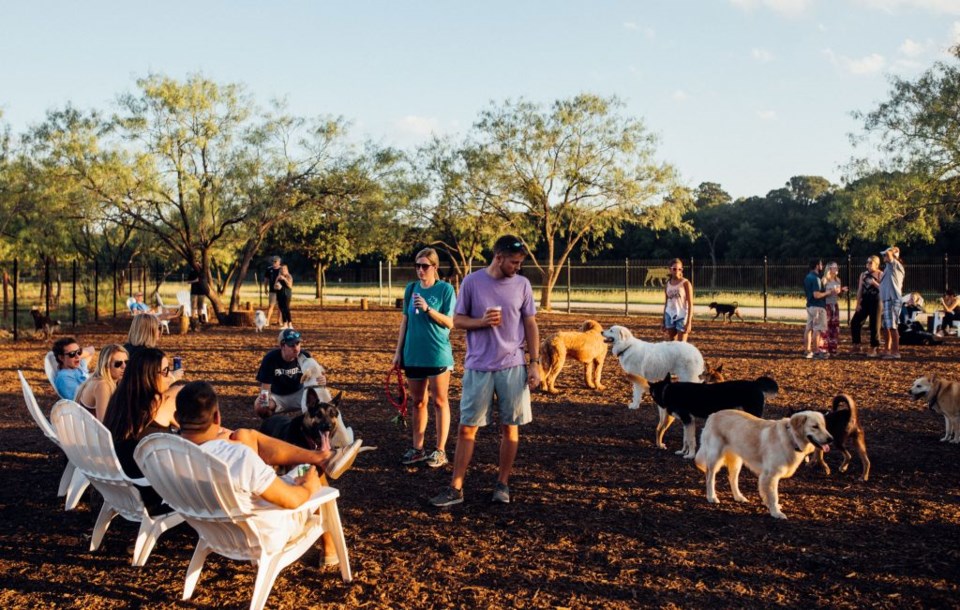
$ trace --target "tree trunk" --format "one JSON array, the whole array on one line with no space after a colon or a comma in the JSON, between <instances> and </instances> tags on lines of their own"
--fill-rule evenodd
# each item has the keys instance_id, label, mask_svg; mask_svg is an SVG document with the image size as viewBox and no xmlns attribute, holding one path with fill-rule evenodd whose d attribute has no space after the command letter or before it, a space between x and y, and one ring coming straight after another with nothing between
<instances>
[{"instance_id":1,"label":"tree trunk","mask_svg":"<svg viewBox=\"0 0 960 610\"><path fill-rule=\"evenodd\" d=\"M325 272L328 266L318 262L318 282L320 290L319 295L320 304L321 308L324 308L325 294L326 283Z\"/></svg>"},{"instance_id":2,"label":"tree trunk","mask_svg":"<svg viewBox=\"0 0 960 610\"><path fill-rule=\"evenodd\" d=\"M319 300L322 308L322 280L321 276L322 270L321 263L317 261L316 268L315 295L315 298Z\"/></svg>"},{"instance_id":3,"label":"tree trunk","mask_svg":"<svg viewBox=\"0 0 960 610\"><path fill-rule=\"evenodd\" d=\"M262 240L262 236L258 235L257 237L248 239L242 250L240 263L234 280L229 303L229 309L230 313L236 311L240 303L240 291L245 277L248 271L254 255Z\"/></svg>"},{"instance_id":4,"label":"tree trunk","mask_svg":"<svg viewBox=\"0 0 960 610\"><path fill-rule=\"evenodd\" d=\"M541 270L541 277L543 281L543 285L541 291L540 309L545 310L550 310L552 306L552 290L558 278L560 268L554 266L551 262L546 269Z\"/></svg>"}]
</instances>

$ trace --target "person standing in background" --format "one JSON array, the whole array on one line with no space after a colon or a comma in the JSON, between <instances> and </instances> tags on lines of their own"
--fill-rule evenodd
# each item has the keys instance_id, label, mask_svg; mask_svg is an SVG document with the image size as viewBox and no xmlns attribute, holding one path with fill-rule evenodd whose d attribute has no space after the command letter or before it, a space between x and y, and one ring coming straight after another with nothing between
<instances>
[{"instance_id":1,"label":"person standing in background","mask_svg":"<svg viewBox=\"0 0 960 610\"><path fill-rule=\"evenodd\" d=\"M839 268L837 262L829 262L826 267L822 281L823 289L826 293L825 306L827 321L827 328L824 336L827 353L831 356L836 356L838 351L840 322L839 299L840 294L846 292L848 288L842 287L839 277Z\"/></svg>"},{"instance_id":2,"label":"person standing in background","mask_svg":"<svg viewBox=\"0 0 960 610\"><path fill-rule=\"evenodd\" d=\"M267 289L268 295L268 309L266 315L267 326L270 325L274 309L277 305L277 295L280 290L278 282L278 278L281 272L281 258L278 256L271 256L271 265L267 267L264 273L264 283ZM278 325L281 320L278 319Z\"/></svg>"},{"instance_id":3,"label":"person standing in background","mask_svg":"<svg viewBox=\"0 0 960 610\"><path fill-rule=\"evenodd\" d=\"M900 359L898 322L902 303L902 288L905 274L905 270L900 258L900 249L895 246L891 246L881 252L885 262L880 285L880 298L883 305L882 325L885 333L885 352L881 358L888 359Z\"/></svg>"},{"instance_id":4,"label":"person standing in background","mask_svg":"<svg viewBox=\"0 0 960 610\"><path fill-rule=\"evenodd\" d=\"M693 290L692 283L683 277L683 262L678 258L674 258L669 265L670 278L665 285L665 300L663 314L662 329L672 341L687 342L691 330L693 310Z\"/></svg>"},{"instance_id":5,"label":"person standing in background","mask_svg":"<svg viewBox=\"0 0 960 610\"><path fill-rule=\"evenodd\" d=\"M280 312L281 326L282 329L292 329L293 327L290 308L292 297L293 278L288 269L287 265L282 265L280 273L277 277L276 285L280 285L276 295L276 302Z\"/></svg>"},{"instance_id":6,"label":"person standing in background","mask_svg":"<svg viewBox=\"0 0 960 610\"><path fill-rule=\"evenodd\" d=\"M864 320L868 320L870 335L870 346L864 353L869 357L878 357L879 339L879 328L882 311L882 304L879 297L879 289L881 276L880 269L880 260L878 256L873 255L867 258L866 269L860 276L858 283L858 287L856 309L850 324L854 353L861 353L861 331Z\"/></svg>"}]
</instances>

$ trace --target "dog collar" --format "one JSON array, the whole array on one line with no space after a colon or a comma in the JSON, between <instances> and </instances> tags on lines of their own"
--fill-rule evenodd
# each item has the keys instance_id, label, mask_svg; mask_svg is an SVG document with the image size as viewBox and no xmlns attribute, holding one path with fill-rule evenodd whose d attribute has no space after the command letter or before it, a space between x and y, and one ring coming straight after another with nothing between
<instances>
[{"instance_id":1,"label":"dog collar","mask_svg":"<svg viewBox=\"0 0 960 610\"><path fill-rule=\"evenodd\" d=\"M624 353L629 350L632 346L632 343L631 345L627 345L625 348L618 352L614 350L613 353L615 357L619 357Z\"/></svg>"},{"instance_id":2,"label":"dog collar","mask_svg":"<svg viewBox=\"0 0 960 610\"><path fill-rule=\"evenodd\" d=\"M802 453L803 451L797 444L795 440L794 435L790 426L789 421L785 423L786 430L791 440L791 443L795 451Z\"/></svg>"}]
</instances>

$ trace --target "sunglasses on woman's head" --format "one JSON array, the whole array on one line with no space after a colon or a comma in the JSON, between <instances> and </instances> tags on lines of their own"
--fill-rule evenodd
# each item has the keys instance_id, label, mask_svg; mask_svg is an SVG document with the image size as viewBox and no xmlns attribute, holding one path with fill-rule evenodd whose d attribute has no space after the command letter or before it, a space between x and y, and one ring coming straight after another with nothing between
<instances>
[{"instance_id":1,"label":"sunglasses on woman's head","mask_svg":"<svg viewBox=\"0 0 960 610\"><path fill-rule=\"evenodd\" d=\"M126 366L128 361L129 360L116 360L112 362L112 366L115 368L121 368Z\"/></svg>"},{"instance_id":2,"label":"sunglasses on woman's head","mask_svg":"<svg viewBox=\"0 0 960 610\"><path fill-rule=\"evenodd\" d=\"M64 356L71 358L79 357L82 353L82 349L78 349L73 351L67 352L64 353Z\"/></svg>"}]
</instances>

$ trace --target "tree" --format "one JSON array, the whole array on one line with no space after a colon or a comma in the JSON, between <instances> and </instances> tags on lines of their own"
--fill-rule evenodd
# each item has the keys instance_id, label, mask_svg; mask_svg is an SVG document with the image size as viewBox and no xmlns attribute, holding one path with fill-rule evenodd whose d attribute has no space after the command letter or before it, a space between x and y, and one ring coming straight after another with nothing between
<instances>
[{"instance_id":1,"label":"tree","mask_svg":"<svg viewBox=\"0 0 960 610\"><path fill-rule=\"evenodd\" d=\"M732 198L718 183L704 182L699 185L695 192L694 210L691 215L693 224L696 228L697 238L707 245L709 255L711 263L711 277L709 285L712 289L716 284L716 271L719 239L727 233L731 223L731 206Z\"/></svg>"},{"instance_id":2,"label":"tree","mask_svg":"<svg viewBox=\"0 0 960 610\"><path fill-rule=\"evenodd\" d=\"M672 166L653 162L656 138L645 129L641 121L620 114L624 104L617 99L585 94L569 99L556 101L548 111L526 101L507 102L484 111L475 126L478 141L495 164L495 176L488 199L500 216L514 227L535 254L529 261L542 273L541 307L550 309L552 290L570 253L577 247L584 252L598 251L608 247L604 237L610 232L617 234L626 222L637 217L643 209L678 191Z\"/></svg>"},{"instance_id":3,"label":"tree","mask_svg":"<svg viewBox=\"0 0 960 610\"><path fill-rule=\"evenodd\" d=\"M868 113L854 112L855 118L863 121L863 132L855 140L887 157L878 165L859 158L851 163L851 187L844 194L844 205L837 212L835 219L850 234L858 230L870 231L862 237L874 239L899 235L908 239L931 240L943 223L955 219L960 208L960 74L960 63L939 61L913 80L892 77L889 98ZM950 49L954 58L960 60L960 44ZM861 220L866 213L874 216L868 223Z\"/></svg>"}]
</instances>

